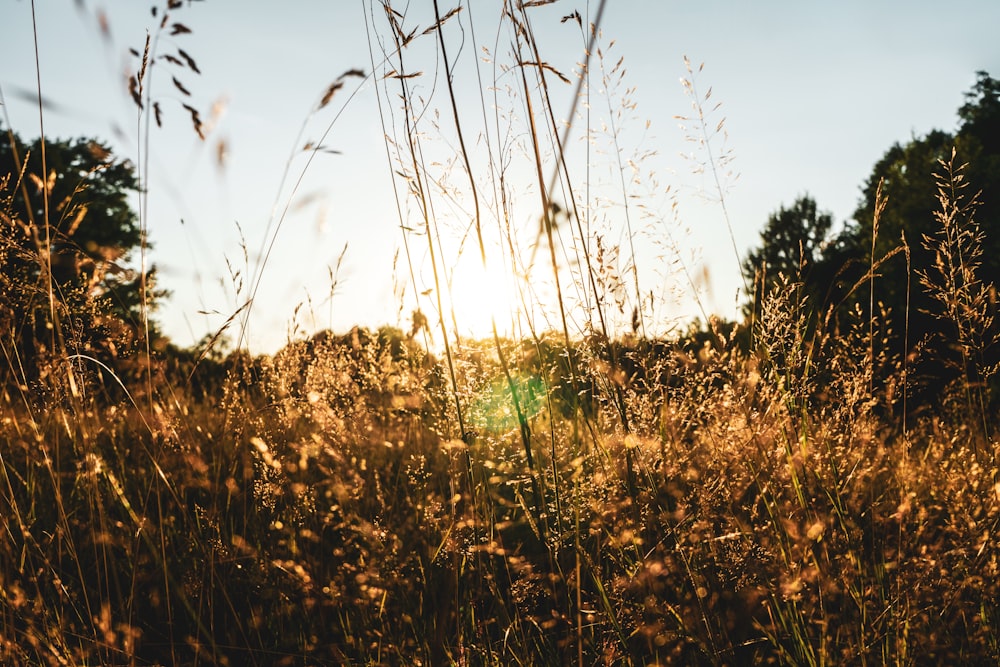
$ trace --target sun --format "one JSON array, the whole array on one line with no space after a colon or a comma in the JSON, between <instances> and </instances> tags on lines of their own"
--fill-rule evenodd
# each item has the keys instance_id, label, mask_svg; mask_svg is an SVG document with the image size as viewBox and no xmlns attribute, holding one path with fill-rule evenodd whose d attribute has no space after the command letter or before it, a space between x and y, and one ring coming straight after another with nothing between
<instances>
[{"instance_id":1,"label":"sun","mask_svg":"<svg viewBox=\"0 0 1000 667\"><path fill-rule=\"evenodd\" d=\"M511 334L512 321L517 321L520 310L518 295L518 282L508 259L497 253L487 255L485 265L478 253L467 253L462 256L452 271L448 305L452 309L458 335L478 339L492 337L494 322L500 336Z\"/></svg>"}]
</instances>

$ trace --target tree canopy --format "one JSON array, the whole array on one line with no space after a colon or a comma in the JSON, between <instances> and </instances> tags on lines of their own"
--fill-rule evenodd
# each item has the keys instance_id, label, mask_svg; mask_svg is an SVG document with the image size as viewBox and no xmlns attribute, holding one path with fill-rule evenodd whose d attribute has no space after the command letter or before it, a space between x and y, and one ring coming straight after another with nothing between
<instances>
[{"instance_id":1,"label":"tree canopy","mask_svg":"<svg viewBox=\"0 0 1000 667\"><path fill-rule=\"evenodd\" d=\"M4 229L0 243L0 318L13 344L9 349L18 356L18 362L7 367L23 369L21 381L37 373L38 357L71 351L108 358L124 353L144 328L142 307L151 308L161 293L154 291L152 270L144 276L129 265L142 240L138 216L129 204L129 197L139 189L135 169L129 161L116 159L108 146L92 139L46 141L43 166L41 141L24 142L12 131L0 133L0 224Z\"/></svg>"},{"instance_id":2,"label":"tree canopy","mask_svg":"<svg viewBox=\"0 0 1000 667\"><path fill-rule=\"evenodd\" d=\"M870 307L887 314L888 343L897 355L921 357L936 383L949 375L941 369L968 366L954 361L964 354L940 335L941 329L956 329L956 311L936 282L950 282L952 290L976 291L981 312L983 368L997 353L989 349L996 332L989 313L995 312L996 281L1000 273L1000 82L981 71L958 111L959 124L956 133L937 130L890 147L875 165L862 187L862 195L852 219L837 234L830 236L832 220L807 196L772 215L761 235L762 245L750 253L743 270L751 277L766 269L764 287L772 285L779 272L801 283L805 294L812 298L814 311L832 315L835 322L850 310L871 318ZM966 276L955 283L956 269L947 269L949 254ZM758 289L753 302L758 303L767 290ZM867 278L872 281L866 289L854 289Z\"/></svg>"},{"instance_id":3,"label":"tree canopy","mask_svg":"<svg viewBox=\"0 0 1000 667\"><path fill-rule=\"evenodd\" d=\"M905 248L906 253L897 253L879 270L874 289L875 298L890 306L898 338L907 328L905 347L923 346L927 361L950 364L956 353L953 345L937 341L939 332L956 327L932 281L947 279L938 269L944 251L967 255L958 259L986 287L995 289L1000 266L1000 82L979 71L976 82L958 111L960 126L955 134L938 130L891 147L874 167L863 189L863 196L854 218L852 232L857 251L868 263L873 261L871 240L874 236L875 261L892 253L894 248ZM979 252L969 256L958 244L960 235L966 242L974 238ZM876 220L877 194L880 182L885 202ZM944 229L948 216L958 226L952 231ZM961 217L955 218L956 209L963 209ZM910 318L904 325L904 313Z\"/></svg>"},{"instance_id":4,"label":"tree canopy","mask_svg":"<svg viewBox=\"0 0 1000 667\"><path fill-rule=\"evenodd\" d=\"M784 280L800 283L813 309L819 311L839 296L837 286L843 268L850 260L850 248L844 248L843 239L833 233L834 220L831 214L820 210L816 201L810 195L802 195L788 208L783 206L770 216L760 235L762 244L748 254L743 267L747 279L755 285L754 303L759 304L766 295Z\"/></svg>"}]
</instances>

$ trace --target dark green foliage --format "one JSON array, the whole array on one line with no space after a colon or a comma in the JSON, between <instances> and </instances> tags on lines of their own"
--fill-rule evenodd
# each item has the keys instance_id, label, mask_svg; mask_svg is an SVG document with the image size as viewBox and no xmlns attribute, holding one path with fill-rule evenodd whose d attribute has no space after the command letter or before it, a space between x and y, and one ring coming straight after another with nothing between
<instances>
[{"instance_id":1,"label":"dark green foliage","mask_svg":"<svg viewBox=\"0 0 1000 667\"><path fill-rule=\"evenodd\" d=\"M11 342L8 368L17 384L24 385L44 375L53 358L79 354L94 357L111 367L120 356L128 356L145 330L143 308L151 310L162 293L155 290L152 270L144 278L133 267L135 252L143 241L138 218L128 201L139 189L134 168L128 161L116 160L107 146L93 140L48 141L45 147L45 171L42 167L42 147L38 140L28 145L12 132L0 133L0 225L4 229L0 243L0 319ZM149 323L155 337L156 325Z\"/></svg>"},{"instance_id":2,"label":"dark green foliage","mask_svg":"<svg viewBox=\"0 0 1000 667\"><path fill-rule=\"evenodd\" d=\"M764 296L777 282L779 272L788 278L813 307L809 328L824 322L824 334L841 335L857 316L884 322L885 335L878 343L888 354L908 359L911 408L930 405L958 382L975 385L986 381L981 372L969 373L963 354L952 342L956 337L954 312L942 297L935 280L948 280L938 268L944 243L951 243L951 252L961 271L972 271L968 282L951 283L953 288L978 290L979 319L986 323L977 342L981 369L990 369L1000 358L992 316L996 309L996 282L1000 272L1000 207L1000 83L981 71L958 113L961 122L955 134L936 129L903 145L894 144L875 165L862 190L862 198L853 217L841 231L831 236L832 219L818 212L814 201L806 196L771 216L762 235L762 246L751 253L743 270L759 281L749 309L756 318ZM943 216L951 205L965 206L951 242L944 232ZM939 187L944 185L946 195L953 184L964 202L942 201ZM962 183L942 184L940 178L950 168Z\"/></svg>"},{"instance_id":3,"label":"dark green foliage","mask_svg":"<svg viewBox=\"0 0 1000 667\"><path fill-rule=\"evenodd\" d=\"M966 137L975 144L972 148L988 156L989 166L996 167L997 156L1000 156L1000 134L997 130L1000 125L1000 81L993 78L986 72L980 70L976 75L977 79L972 90L965 94L966 101L958 112L961 122L960 134ZM992 192L1000 186L995 179L983 179L984 185Z\"/></svg>"},{"instance_id":4,"label":"dark green foliage","mask_svg":"<svg viewBox=\"0 0 1000 667\"><path fill-rule=\"evenodd\" d=\"M1000 191L1000 103L997 97L999 83L984 72L979 72L973 90L966 94L966 101L958 113L962 121L956 134L935 130L922 137L915 137L905 145L893 145L876 164L864 186L862 199L855 214L850 235L868 262L872 260L870 245L875 232L874 215L879 184L886 199L885 207L879 218L875 251L875 259L885 256L905 240L910 250L912 267L926 267L932 264L932 252L923 247L922 237L934 235L939 226L935 213L939 208L935 175L942 172L942 163L949 161L953 147L956 152L956 165L968 164L967 177L970 184L969 196L980 191L983 204L975 214L983 230L984 274L994 278L1000 274L1000 210L995 202ZM904 257L899 257L880 271L877 288L879 298L902 313L906 295L906 278ZM911 290L911 297L916 300L916 311L926 304L925 297Z\"/></svg>"},{"instance_id":5,"label":"dark green foliage","mask_svg":"<svg viewBox=\"0 0 1000 667\"><path fill-rule=\"evenodd\" d=\"M972 256L964 269L972 268L988 293L994 293L1000 270L1000 210L996 203L1000 196L1000 106L997 81L981 71L959 112L961 123L956 134L936 130L890 149L876 165L864 188L850 237L867 263L893 255L878 268L874 283L874 299L887 305L895 334L887 343L903 354L921 350L914 371L921 384L917 393L931 400L961 375L961 355L947 339L954 339L953 324L946 305L935 294L934 278L918 281L918 276L944 278L936 269L945 237L942 210L962 202L942 203L939 197L939 176L947 177L948 163L966 185L956 189L967 204L977 198L983 204L965 209L963 215L965 251L972 242L980 249L974 268ZM982 351L986 358L996 361L995 330L985 332ZM876 194L880 184L886 201L875 228ZM993 303L984 305L995 312L995 296ZM905 247L906 251L892 255L894 250ZM874 236L874 258L871 248Z\"/></svg>"},{"instance_id":6,"label":"dark green foliage","mask_svg":"<svg viewBox=\"0 0 1000 667\"><path fill-rule=\"evenodd\" d=\"M823 257L833 223L830 213L820 212L815 201L811 197L803 196L796 200L790 208L781 207L778 211L770 216L761 234L762 247L750 252L744 264L744 272L749 280L758 286L756 299L760 300L781 277L800 280L816 288L821 288L824 282L817 274L817 265Z\"/></svg>"},{"instance_id":7,"label":"dark green foliage","mask_svg":"<svg viewBox=\"0 0 1000 667\"><path fill-rule=\"evenodd\" d=\"M27 145L16 134L5 132L0 137L0 174L11 174L13 187L18 182L19 168L27 160L24 179L11 208L16 218L36 226L36 234L43 239L45 232L42 226L47 219L42 178L49 183L48 219L51 242L75 249L81 261L114 261L140 244L140 233L137 217L129 205L129 198L137 191L138 185L133 165L127 161L117 161L107 146L95 140L51 140L46 143L45 161L48 174L43 176L41 144L38 139ZM17 160L15 160L13 141L16 145Z\"/></svg>"}]
</instances>

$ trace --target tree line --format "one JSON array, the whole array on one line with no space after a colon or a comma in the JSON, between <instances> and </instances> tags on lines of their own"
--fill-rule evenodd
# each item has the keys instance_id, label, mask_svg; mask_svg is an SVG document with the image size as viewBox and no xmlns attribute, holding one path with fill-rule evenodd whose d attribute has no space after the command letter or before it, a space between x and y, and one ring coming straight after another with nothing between
<instances>
[{"instance_id":1,"label":"tree line","mask_svg":"<svg viewBox=\"0 0 1000 667\"><path fill-rule=\"evenodd\" d=\"M1000 81L980 71L958 110L957 131L936 130L890 147L872 169L853 217L840 225L808 194L774 212L762 228L760 245L750 251L742 268L754 288L745 305L744 321L724 324L746 333L733 338L752 346L752 332L773 293L793 293L802 309L808 340L837 335L847 327L879 323L879 336L872 346L910 366L914 400L930 403L956 381L966 388L969 401L988 403L997 368L996 284L1000 271ZM94 139L47 141L44 154L39 140L28 143L9 130L0 134L0 312L4 343L3 386L25 386L45 373L50 356L68 352L92 357L117 371L150 348L194 367L201 353L180 350L164 338L148 315L167 294L156 287L155 268L143 273L131 267L145 240L129 198L140 188L133 163L116 158L108 146ZM704 339L704 334L691 331L681 345Z\"/></svg>"},{"instance_id":2,"label":"tree line","mask_svg":"<svg viewBox=\"0 0 1000 667\"><path fill-rule=\"evenodd\" d=\"M792 286L808 310L806 320L816 335L835 335L853 322L879 322L883 331L879 346L909 363L917 401L930 402L957 381L984 401L997 370L996 284L1000 271L1000 82L981 70L958 110L958 128L954 133L936 129L905 144L894 143L882 156L863 185L859 204L851 219L835 231L833 218L808 194L771 215L760 234L761 244L749 253L742 270L755 287L746 309L747 319L758 318L770 292Z\"/></svg>"}]
</instances>

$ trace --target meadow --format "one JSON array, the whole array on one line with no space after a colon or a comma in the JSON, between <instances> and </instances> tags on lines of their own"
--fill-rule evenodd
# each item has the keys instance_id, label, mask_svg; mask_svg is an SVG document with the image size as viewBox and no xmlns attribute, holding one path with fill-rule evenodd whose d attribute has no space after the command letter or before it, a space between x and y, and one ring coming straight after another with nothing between
<instances>
[{"instance_id":1,"label":"meadow","mask_svg":"<svg viewBox=\"0 0 1000 667\"><path fill-rule=\"evenodd\" d=\"M651 306L629 274L630 236L618 246L590 230L577 174L560 161L560 134L544 82L547 69L523 5L504 16L521 41L523 86L511 94L539 105L545 132L531 124L498 140L486 166L465 151L460 113L451 94L450 186L480 193L468 236L475 255L508 266L524 328L476 340L451 335L461 314L436 284L434 308L411 313L410 326L298 333L273 354L252 354L240 344L243 308L198 349L180 349L156 333L144 303L122 315L94 296L96 282L75 287L55 274L57 232L18 217L19 174L6 178L1 223L10 230L0 250L6 272L0 294L0 348L0 663L14 665L663 665L996 664L1000 659L1000 477L994 395L995 288L974 273L983 241L967 203L960 164L941 162L936 192L942 234L926 238L939 267L906 266L913 284L940 305L944 344L967 362L945 382L921 379L918 355L899 345L899 317L878 306L882 262L875 250L882 208L876 204L867 267L852 279L848 297L832 307L809 292L802 275L759 276L743 322L708 318L670 335L653 333ZM424 227L403 232L407 243L427 245L434 269L448 270L431 201L442 176L422 160L421 100L410 99L403 57L411 41L437 39L446 62L446 14L417 36L387 4L386 40L396 39L379 86L392 86L400 106L386 150ZM504 159L523 152L533 170L537 236L526 252L547 270L553 327L534 326L531 314L542 307L520 271L529 260L515 242L498 258L483 239L488 220L508 220L507 198L487 195L472 175L484 168L506 193ZM711 147L716 126L690 67L691 132ZM574 240L578 261L569 268L557 261L557 227ZM707 169L725 171L726 153L708 153ZM557 205L550 180L579 210ZM318 105L323 109L345 84L341 77Z\"/></svg>"}]
</instances>

